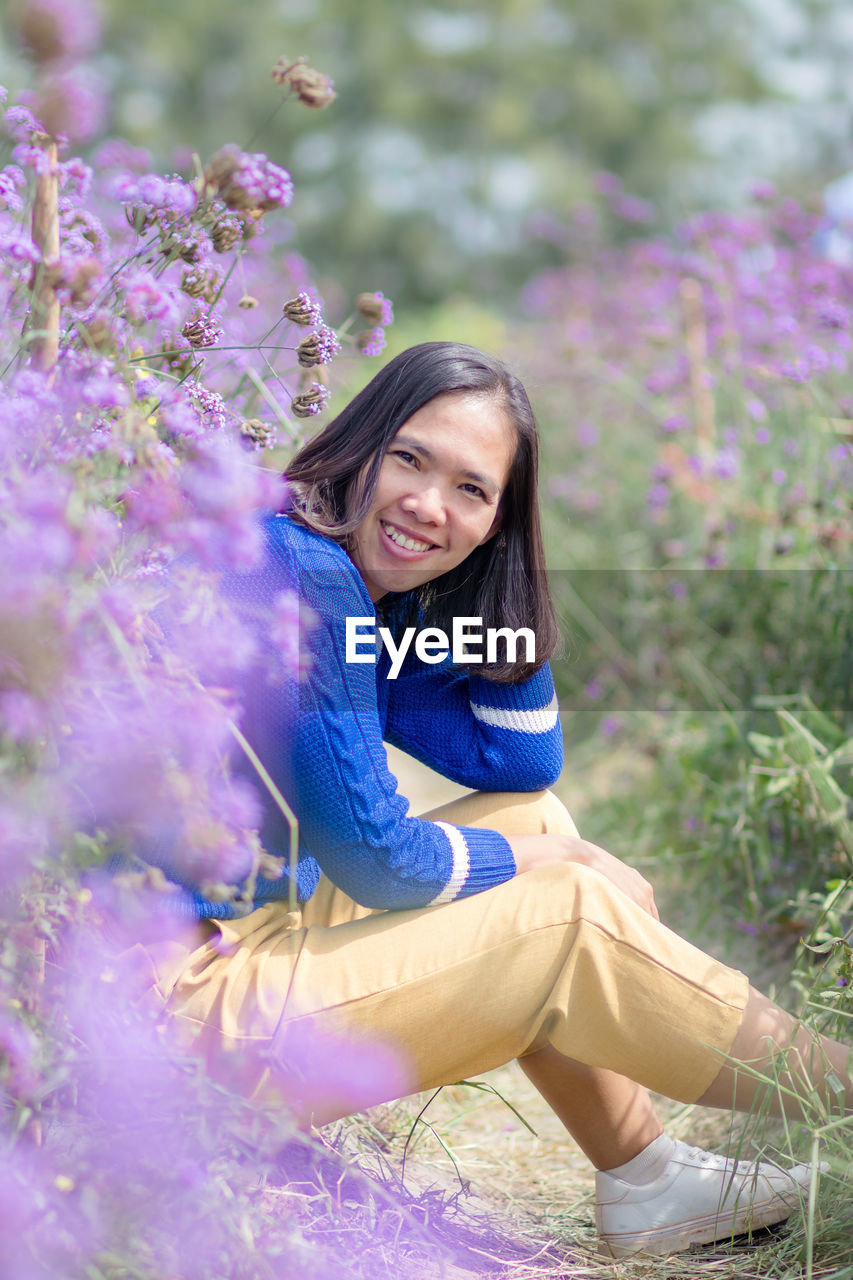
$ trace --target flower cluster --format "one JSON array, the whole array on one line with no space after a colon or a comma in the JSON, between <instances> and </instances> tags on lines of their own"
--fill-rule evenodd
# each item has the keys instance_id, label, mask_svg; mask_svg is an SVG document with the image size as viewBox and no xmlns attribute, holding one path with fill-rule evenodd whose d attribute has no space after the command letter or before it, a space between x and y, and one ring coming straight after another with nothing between
<instances>
[{"instance_id":1,"label":"flower cluster","mask_svg":"<svg viewBox=\"0 0 853 1280\"><path fill-rule=\"evenodd\" d=\"M289 174L260 153L250 154L229 143L213 156L204 173L204 181L207 187L217 194L228 209L256 216L260 213L289 206L293 198L293 184Z\"/></svg>"},{"instance_id":2,"label":"flower cluster","mask_svg":"<svg viewBox=\"0 0 853 1280\"><path fill-rule=\"evenodd\" d=\"M386 344L385 327L393 323L393 308L391 302L380 292L375 293L364 293L359 296L356 304L357 314L369 327L356 333L356 341L359 349L365 356L377 356L384 350Z\"/></svg>"},{"instance_id":3,"label":"flower cluster","mask_svg":"<svg viewBox=\"0 0 853 1280\"><path fill-rule=\"evenodd\" d=\"M588 210L565 234L576 260L531 282L524 297L527 310L536 317L532 356L541 386L552 388L550 411L576 436L571 466L551 481L554 498L601 526L617 510L622 530L648 528L648 542L662 562L752 567L784 556L804 564L850 564L853 535L849 496L853 473L853 406L849 391L853 273L850 266L829 260L821 250L820 219L794 201L761 193L761 205L741 213L703 214L682 225L674 237L629 239L619 246L591 240ZM626 442L641 482L626 491L623 477L601 463L614 431ZM624 192L616 181L604 185L612 210L624 218Z\"/></svg>"},{"instance_id":4,"label":"flower cluster","mask_svg":"<svg viewBox=\"0 0 853 1280\"><path fill-rule=\"evenodd\" d=\"M93 51L98 42L100 26L96 11L89 0L17 0L11 6L11 28L37 67L35 88L28 98L40 131L53 137L90 138L99 131L105 114L105 97L100 83L91 70L80 60Z\"/></svg>"},{"instance_id":5,"label":"flower cluster","mask_svg":"<svg viewBox=\"0 0 853 1280\"><path fill-rule=\"evenodd\" d=\"M153 173L147 155L116 141L99 147L92 168L71 156L29 107L15 104L5 112L5 134L15 150L0 172L0 345L5 373L0 394L0 917L6 941L0 952L0 1256L16 1275L38 1277L99 1271L121 1221L130 1273L189 1275L213 1270L243 1232L267 1232L264 1247L306 1276L325 1275L303 1252L291 1222L280 1234L268 1230L236 1174L208 1176L225 1151L253 1143L260 1162L265 1150L255 1115L236 1093L206 1084L201 1065L127 998L132 971L116 979L115 947L102 949L102 926L154 936L197 889L240 910L255 877L281 874L259 843L262 786L241 744L240 719L246 676L298 679L306 665L297 616L285 597L249 628L217 589L223 572L253 567L262 551L259 514L284 506L283 459L266 466L258 454L273 447L280 426L290 442L329 399L323 369L342 349L285 227L276 229L274 214L293 199L290 177L265 157L223 147L199 180ZM42 108L95 39L94 19L85 0L22 0L16 11L20 37L37 62ZM47 1117L51 1134L40 1148L21 1117L32 1116L32 1133ZM38 969L47 943L53 980ZM279 1145L291 1130L284 1120L272 1139Z\"/></svg>"}]
</instances>

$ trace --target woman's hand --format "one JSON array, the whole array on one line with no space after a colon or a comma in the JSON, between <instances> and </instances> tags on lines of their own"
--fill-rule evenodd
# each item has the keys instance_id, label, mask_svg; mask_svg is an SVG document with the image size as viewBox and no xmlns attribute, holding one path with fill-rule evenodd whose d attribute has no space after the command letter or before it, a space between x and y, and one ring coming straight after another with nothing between
<instances>
[{"instance_id":1,"label":"woman's hand","mask_svg":"<svg viewBox=\"0 0 853 1280\"><path fill-rule=\"evenodd\" d=\"M560 862L573 862L589 867L608 879L627 896L655 919L660 919L655 902L652 886L639 872L604 849L579 837L546 834L511 837L508 841L513 852L518 874L538 867Z\"/></svg>"}]
</instances>

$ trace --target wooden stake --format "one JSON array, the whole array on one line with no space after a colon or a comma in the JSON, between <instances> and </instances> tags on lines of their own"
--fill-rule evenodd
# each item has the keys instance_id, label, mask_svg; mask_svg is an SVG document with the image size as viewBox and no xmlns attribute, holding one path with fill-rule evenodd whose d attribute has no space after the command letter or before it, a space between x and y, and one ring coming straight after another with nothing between
<instances>
[{"instance_id":1,"label":"wooden stake","mask_svg":"<svg viewBox=\"0 0 853 1280\"><path fill-rule=\"evenodd\" d=\"M45 171L37 175L32 221L32 238L41 256L41 262L34 267L33 278L32 320L34 327L32 346L32 356L35 367L47 373L55 366L58 354L60 307L55 288L56 272L59 263L60 249L58 203L58 157L56 139L45 136L41 142L46 160Z\"/></svg>"},{"instance_id":2,"label":"wooden stake","mask_svg":"<svg viewBox=\"0 0 853 1280\"><path fill-rule=\"evenodd\" d=\"M685 330L691 391L695 416L695 427L700 456L707 458L712 453L715 430L715 407L709 379L707 331L700 281L690 277L681 279L680 290L685 323Z\"/></svg>"}]
</instances>

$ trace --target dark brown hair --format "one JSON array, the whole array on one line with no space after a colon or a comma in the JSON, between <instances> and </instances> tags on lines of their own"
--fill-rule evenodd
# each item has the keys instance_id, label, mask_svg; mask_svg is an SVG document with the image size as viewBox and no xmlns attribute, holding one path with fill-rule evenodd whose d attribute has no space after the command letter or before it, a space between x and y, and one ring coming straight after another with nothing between
<instances>
[{"instance_id":1,"label":"dark brown hair","mask_svg":"<svg viewBox=\"0 0 853 1280\"><path fill-rule=\"evenodd\" d=\"M505 412L516 433L517 447L500 505L501 532L476 548L460 565L392 602L389 614L396 625L435 626L450 634L453 616L481 617L483 629L531 627L536 639L535 661L472 666L471 670L497 682L514 683L528 677L553 655L560 638L546 575L538 502L538 438L534 413L521 381L499 360L468 345L432 341L409 348L390 361L320 433L299 450L286 470L293 501L292 518L346 546L350 536L371 510L383 457L397 432L424 405L441 394L464 393L493 397Z\"/></svg>"}]
</instances>

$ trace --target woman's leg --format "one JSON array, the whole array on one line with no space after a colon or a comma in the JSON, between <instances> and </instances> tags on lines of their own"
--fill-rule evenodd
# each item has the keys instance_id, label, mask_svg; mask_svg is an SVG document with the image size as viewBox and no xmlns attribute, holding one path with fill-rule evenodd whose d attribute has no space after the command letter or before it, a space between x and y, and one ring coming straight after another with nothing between
<instances>
[{"instance_id":1,"label":"woman's leg","mask_svg":"<svg viewBox=\"0 0 853 1280\"><path fill-rule=\"evenodd\" d=\"M589 1066L558 1053L551 1045L519 1059L519 1065L597 1170L612 1169L632 1159L662 1133L662 1128L648 1090L629 1078L603 1068ZM455 825L493 827L507 836L546 834L578 835L577 827L565 807L551 791L526 794L480 792L465 796L422 815L432 820L440 819Z\"/></svg>"},{"instance_id":2,"label":"woman's leg","mask_svg":"<svg viewBox=\"0 0 853 1280\"><path fill-rule=\"evenodd\" d=\"M628 1078L603 1068L589 1066L559 1054L552 1046L519 1058L519 1065L596 1169L607 1170L621 1166L636 1156L662 1133L662 1128L648 1091Z\"/></svg>"},{"instance_id":3,"label":"woman's leg","mask_svg":"<svg viewBox=\"0 0 853 1280\"><path fill-rule=\"evenodd\" d=\"M765 1108L775 1115L801 1116L810 1099L820 1107L834 1110L853 1111L853 1080L850 1048L812 1031L755 989L750 987L749 998L728 1059L713 1082L698 1100L701 1105L744 1111Z\"/></svg>"},{"instance_id":4,"label":"woman's leg","mask_svg":"<svg viewBox=\"0 0 853 1280\"><path fill-rule=\"evenodd\" d=\"M221 929L222 935L195 951L165 994L177 1020L196 1027L214 1054L248 1065L263 1097L286 1100L317 1123L403 1094L480 1074L513 1058L531 1058L535 1077L569 1126L579 1132L597 1164L616 1158L592 1135L593 1119L627 1159L597 1176L597 1209L602 1238L613 1253L672 1250L693 1243L697 1218L708 1240L787 1216L796 1203L797 1184L785 1174L750 1164L741 1169L658 1136L637 1155L632 1154L649 1115L641 1086L692 1103L714 1091L740 1030L749 1026L747 981L671 933L595 872L576 864L554 864L446 906L362 915L359 909L332 915L340 924L274 904Z\"/></svg>"}]
</instances>

